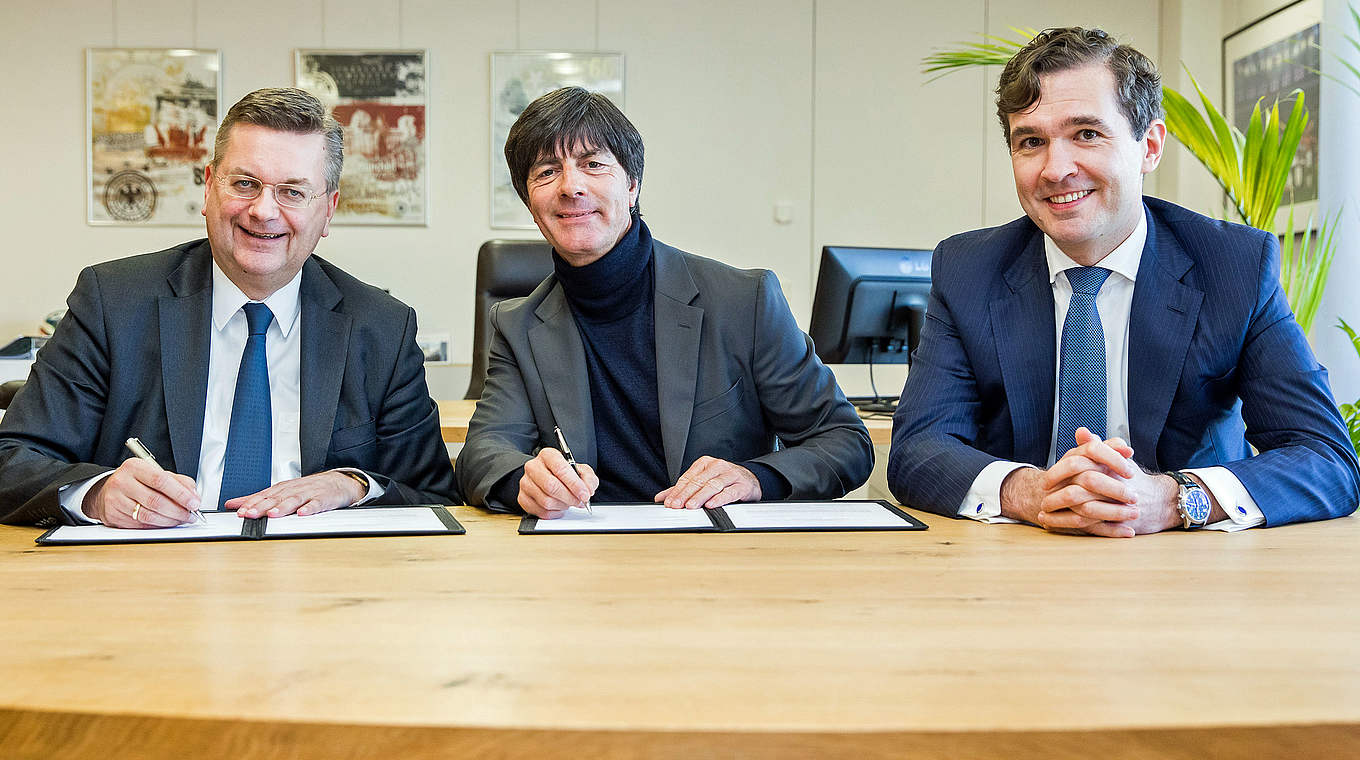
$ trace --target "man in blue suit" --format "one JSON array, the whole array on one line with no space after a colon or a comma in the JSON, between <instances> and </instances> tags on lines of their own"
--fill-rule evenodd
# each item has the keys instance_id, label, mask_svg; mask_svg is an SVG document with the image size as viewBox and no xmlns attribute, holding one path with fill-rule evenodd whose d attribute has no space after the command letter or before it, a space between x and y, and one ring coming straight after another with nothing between
<instances>
[{"instance_id":1,"label":"man in blue suit","mask_svg":"<svg viewBox=\"0 0 1360 760\"><path fill-rule=\"evenodd\" d=\"M1278 245L1273 235L1211 219L1142 194L1142 178L1158 165L1165 142L1160 77L1149 59L1098 30L1049 29L1016 54L1002 72L996 101L1025 217L1002 226L958 235L941 242L934 253L932 294L922 335L895 419L887 481L902 503L947 515L1031 523L1056 531L1122 537L1180 527L1232 530L1341 516L1356 510L1360 471L1328 386L1326 369L1317 363L1280 287Z\"/></svg>"}]
</instances>

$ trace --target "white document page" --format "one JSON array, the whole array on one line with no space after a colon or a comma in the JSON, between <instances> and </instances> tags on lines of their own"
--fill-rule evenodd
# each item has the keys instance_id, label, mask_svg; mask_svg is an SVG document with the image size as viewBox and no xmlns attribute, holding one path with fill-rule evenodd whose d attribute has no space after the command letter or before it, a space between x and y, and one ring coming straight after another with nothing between
<instances>
[{"instance_id":1,"label":"white document page","mask_svg":"<svg viewBox=\"0 0 1360 760\"><path fill-rule=\"evenodd\" d=\"M713 523L703 509L689 510L668 508L660 504L597 504L592 506L593 515L582 508L570 508L563 517L551 520L539 519L535 527L537 532L561 532L625 530L658 530L713 529Z\"/></svg>"},{"instance_id":2,"label":"white document page","mask_svg":"<svg viewBox=\"0 0 1360 760\"><path fill-rule=\"evenodd\" d=\"M896 514L875 502L829 501L802 503L777 502L728 504L723 508L736 529L800 528L863 528L900 527L909 523Z\"/></svg>"},{"instance_id":3,"label":"white document page","mask_svg":"<svg viewBox=\"0 0 1360 760\"><path fill-rule=\"evenodd\" d=\"M204 511L205 523L190 523L174 527L150 529L127 529L98 525L60 526L47 539L52 542L95 542L106 543L154 540L193 540L241 536L243 520L234 512Z\"/></svg>"},{"instance_id":4,"label":"white document page","mask_svg":"<svg viewBox=\"0 0 1360 760\"><path fill-rule=\"evenodd\" d=\"M430 507L393 507L395 508L340 509L304 516L292 515L268 519L265 528L265 536L280 536L304 534L330 534L339 535L361 533L423 533L449 530Z\"/></svg>"}]
</instances>

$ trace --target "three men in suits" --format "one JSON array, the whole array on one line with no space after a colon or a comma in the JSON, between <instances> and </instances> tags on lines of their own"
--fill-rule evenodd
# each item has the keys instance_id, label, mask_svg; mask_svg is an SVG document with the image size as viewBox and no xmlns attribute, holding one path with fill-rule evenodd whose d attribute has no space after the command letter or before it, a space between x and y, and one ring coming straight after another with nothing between
<instances>
[{"instance_id":1,"label":"three men in suits","mask_svg":"<svg viewBox=\"0 0 1360 760\"><path fill-rule=\"evenodd\" d=\"M1013 58L1001 74L997 104L1025 217L1004 226L953 236L935 249L928 316L895 419L887 481L906 505L989 521L1019 520L1052 530L1124 537L1176 527L1232 529L1335 517L1355 511L1360 482L1356 459L1330 393L1325 369L1317 363L1280 287L1278 242L1265 232L1213 220L1141 194L1143 176L1157 167L1165 142L1160 77L1150 60L1099 31L1070 28L1045 31Z\"/></svg>"},{"instance_id":2,"label":"three men in suits","mask_svg":"<svg viewBox=\"0 0 1360 760\"><path fill-rule=\"evenodd\" d=\"M427 392L413 309L312 255L336 208L343 151L341 129L315 98L297 89L256 90L234 105L223 120L204 180L208 239L84 269L68 301L69 311L37 358L27 382L0 423L0 520L9 523L99 522L122 528L164 527L188 522L194 509L231 509L246 517L310 514L358 503L448 503L456 498L451 467L440 434L437 409ZM159 463L130 457L124 441L138 436Z\"/></svg>"},{"instance_id":3,"label":"three men in suits","mask_svg":"<svg viewBox=\"0 0 1360 760\"><path fill-rule=\"evenodd\" d=\"M554 272L527 298L493 306L487 379L455 471L470 504L554 518L587 501L660 501L673 508L716 507L741 500L839 497L868 479L873 453L866 429L794 320L774 275L767 271L741 271L654 241L637 204L643 168L643 142L635 128L607 98L576 88L563 88L531 102L511 129L504 149L513 183L553 250ZM579 476L559 450L558 428L580 464Z\"/></svg>"}]
</instances>

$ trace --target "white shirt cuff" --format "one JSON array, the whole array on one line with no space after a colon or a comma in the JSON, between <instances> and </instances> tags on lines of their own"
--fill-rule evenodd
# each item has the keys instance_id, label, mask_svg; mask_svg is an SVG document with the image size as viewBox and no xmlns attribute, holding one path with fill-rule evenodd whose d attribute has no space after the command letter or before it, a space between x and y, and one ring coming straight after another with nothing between
<instances>
[{"instance_id":1,"label":"white shirt cuff","mask_svg":"<svg viewBox=\"0 0 1360 760\"><path fill-rule=\"evenodd\" d=\"M76 481L66 485L58 493L58 500L62 509L75 520L77 524L103 524L85 514L82 509L84 498L94 485L110 475L115 471L110 470L96 476L80 481Z\"/></svg>"},{"instance_id":2,"label":"white shirt cuff","mask_svg":"<svg viewBox=\"0 0 1360 760\"><path fill-rule=\"evenodd\" d=\"M376 482L368 473L356 468L342 467L335 470L341 472L351 472L362 476L368 483L368 492L359 500L350 506L358 506L369 502L381 496L385 493L385 489Z\"/></svg>"},{"instance_id":3,"label":"white shirt cuff","mask_svg":"<svg viewBox=\"0 0 1360 760\"><path fill-rule=\"evenodd\" d=\"M1001 487L1004 480L1011 472L1031 465L1001 460L990 463L976 477L958 510L957 515L988 523L1017 523L1018 521L1001 515Z\"/></svg>"},{"instance_id":4,"label":"white shirt cuff","mask_svg":"<svg viewBox=\"0 0 1360 760\"><path fill-rule=\"evenodd\" d=\"M1259 507L1237 477L1225 467L1189 468L1182 471L1197 476L1229 518L1212 524L1206 525L1204 529L1234 532L1258 526L1266 521Z\"/></svg>"}]
</instances>

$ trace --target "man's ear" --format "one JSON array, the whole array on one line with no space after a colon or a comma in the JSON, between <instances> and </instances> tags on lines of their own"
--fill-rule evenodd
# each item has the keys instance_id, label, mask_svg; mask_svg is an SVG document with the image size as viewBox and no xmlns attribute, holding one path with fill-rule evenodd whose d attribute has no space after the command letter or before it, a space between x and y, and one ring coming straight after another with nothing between
<instances>
[{"instance_id":1,"label":"man's ear","mask_svg":"<svg viewBox=\"0 0 1360 760\"><path fill-rule=\"evenodd\" d=\"M207 216L208 194L212 186L213 172L212 162L205 165L204 176L204 201L201 210L201 214L205 217Z\"/></svg>"},{"instance_id":2,"label":"man's ear","mask_svg":"<svg viewBox=\"0 0 1360 760\"><path fill-rule=\"evenodd\" d=\"M337 190L328 194L326 201L328 205L325 224L322 231L321 236L326 237L329 233L329 227L338 205L339 190Z\"/></svg>"},{"instance_id":3,"label":"man's ear","mask_svg":"<svg viewBox=\"0 0 1360 760\"><path fill-rule=\"evenodd\" d=\"M1152 122L1144 136L1145 146L1145 151L1142 161L1142 173L1146 174L1151 172L1159 165L1166 142L1167 130L1164 120L1158 119Z\"/></svg>"}]
</instances>

